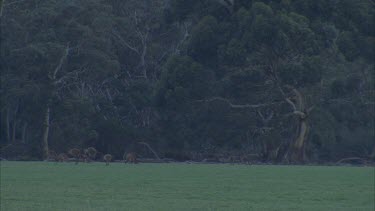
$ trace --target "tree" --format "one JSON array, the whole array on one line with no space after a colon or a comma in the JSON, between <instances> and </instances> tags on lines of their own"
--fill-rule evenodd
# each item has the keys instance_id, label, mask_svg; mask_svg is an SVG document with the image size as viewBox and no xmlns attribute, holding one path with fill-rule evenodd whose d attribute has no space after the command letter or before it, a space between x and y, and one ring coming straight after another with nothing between
<instances>
[{"instance_id":1,"label":"tree","mask_svg":"<svg viewBox=\"0 0 375 211\"><path fill-rule=\"evenodd\" d=\"M374 31L372 26L374 14L373 2L369 0L312 1L226 0L153 0L64 1L52 0L7 0L1 2L1 110L0 147L6 151L12 148L23 148L19 154L35 157L46 156L48 150L62 152L72 148L86 148L90 146L115 156L122 156L125 150L137 151L137 140L144 140L162 155L183 160L200 153L210 157L220 157L238 154L256 154L261 161L298 163L336 161L348 158L370 159L373 147L374 105Z\"/></svg>"}]
</instances>

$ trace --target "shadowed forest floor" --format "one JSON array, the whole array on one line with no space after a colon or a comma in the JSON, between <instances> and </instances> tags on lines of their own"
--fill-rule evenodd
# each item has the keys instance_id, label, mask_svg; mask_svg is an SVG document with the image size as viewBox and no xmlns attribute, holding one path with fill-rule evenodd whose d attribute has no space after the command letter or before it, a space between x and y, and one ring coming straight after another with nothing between
<instances>
[{"instance_id":1,"label":"shadowed forest floor","mask_svg":"<svg viewBox=\"0 0 375 211\"><path fill-rule=\"evenodd\" d=\"M77 165L70 163L26 162L1 162L1 210L171 210L374 210L374 168L366 167L269 166L256 166L221 164L216 165L188 164L144 164L134 165L114 163L106 167L104 163L81 163Z\"/></svg>"}]
</instances>

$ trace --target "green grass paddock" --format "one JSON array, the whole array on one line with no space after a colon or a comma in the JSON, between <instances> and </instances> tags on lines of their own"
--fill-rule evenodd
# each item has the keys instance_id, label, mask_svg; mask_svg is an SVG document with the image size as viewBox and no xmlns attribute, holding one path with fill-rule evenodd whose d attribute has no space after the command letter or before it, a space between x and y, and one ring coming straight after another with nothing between
<instances>
[{"instance_id":1,"label":"green grass paddock","mask_svg":"<svg viewBox=\"0 0 375 211\"><path fill-rule=\"evenodd\" d=\"M77 165L70 163L28 162L1 162L1 185L1 211L16 210L107 210L245 210L374 210L374 168L366 167L326 167L304 166L256 166L221 164L216 165L206 164L144 164L134 165L118 163L113 163L106 167L104 163L81 163Z\"/></svg>"}]
</instances>

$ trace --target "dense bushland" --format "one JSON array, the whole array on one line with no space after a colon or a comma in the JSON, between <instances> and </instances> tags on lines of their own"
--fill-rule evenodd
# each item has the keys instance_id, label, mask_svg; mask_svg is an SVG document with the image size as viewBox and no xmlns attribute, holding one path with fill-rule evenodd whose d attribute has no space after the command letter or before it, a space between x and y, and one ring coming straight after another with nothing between
<instances>
[{"instance_id":1,"label":"dense bushland","mask_svg":"<svg viewBox=\"0 0 375 211\"><path fill-rule=\"evenodd\" d=\"M318 0L227 0L152 0L75 0L69 1L47 0L30 0L26 1L6 0L1 3L1 149L2 157L44 158L50 150L65 152L69 149L91 146L120 158L124 151L137 151L146 157L153 155L136 142L145 141L163 156L190 160L193 154L200 153L204 155L227 154L256 154L259 160L279 162L318 162L335 161L348 157L373 159L375 154L374 127L374 2L370 0Z\"/></svg>"}]
</instances>

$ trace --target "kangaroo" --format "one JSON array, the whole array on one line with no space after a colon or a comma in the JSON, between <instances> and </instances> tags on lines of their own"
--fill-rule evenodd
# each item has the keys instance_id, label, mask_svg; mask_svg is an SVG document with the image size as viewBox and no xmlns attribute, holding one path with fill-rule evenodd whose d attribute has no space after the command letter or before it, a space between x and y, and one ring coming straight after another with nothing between
<instances>
[{"instance_id":1,"label":"kangaroo","mask_svg":"<svg viewBox=\"0 0 375 211\"><path fill-rule=\"evenodd\" d=\"M249 165L251 164L250 161L250 159L248 155L241 155L240 159L241 161L241 163Z\"/></svg>"},{"instance_id":2,"label":"kangaroo","mask_svg":"<svg viewBox=\"0 0 375 211\"><path fill-rule=\"evenodd\" d=\"M229 155L228 161L231 163L229 164L234 164L240 162L241 160L240 156L234 155L230 156Z\"/></svg>"},{"instance_id":3,"label":"kangaroo","mask_svg":"<svg viewBox=\"0 0 375 211\"><path fill-rule=\"evenodd\" d=\"M65 162L68 158L68 156L64 153L60 153L57 157L58 162Z\"/></svg>"},{"instance_id":4,"label":"kangaroo","mask_svg":"<svg viewBox=\"0 0 375 211\"><path fill-rule=\"evenodd\" d=\"M56 152L52 150L49 150L48 154L47 161L57 161L57 157L58 157Z\"/></svg>"},{"instance_id":5,"label":"kangaroo","mask_svg":"<svg viewBox=\"0 0 375 211\"><path fill-rule=\"evenodd\" d=\"M86 161L89 162L93 160L95 160L97 154L97 150L93 147L90 147L84 150L84 154L86 155Z\"/></svg>"},{"instance_id":6,"label":"kangaroo","mask_svg":"<svg viewBox=\"0 0 375 211\"><path fill-rule=\"evenodd\" d=\"M103 157L103 158L106 163L106 165L109 165L109 163L112 159L112 155L108 154L105 154Z\"/></svg>"},{"instance_id":7,"label":"kangaroo","mask_svg":"<svg viewBox=\"0 0 375 211\"><path fill-rule=\"evenodd\" d=\"M132 163L136 164L138 163L136 153L132 152L128 153L125 153L123 157L123 158L126 164L127 163Z\"/></svg>"},{"instance_id":8,"label":"kangaroo","mask_svg":"<svg viewBox=\"0 0 375 211\"><path fill-rule=\"evenodd\" d=\"M80 154L81 154L79 149L75 148L71 149L68 151L68 154L74 158L75 160L75 164L78 164L80 156Z\"/></svg>"}]
</instances>

